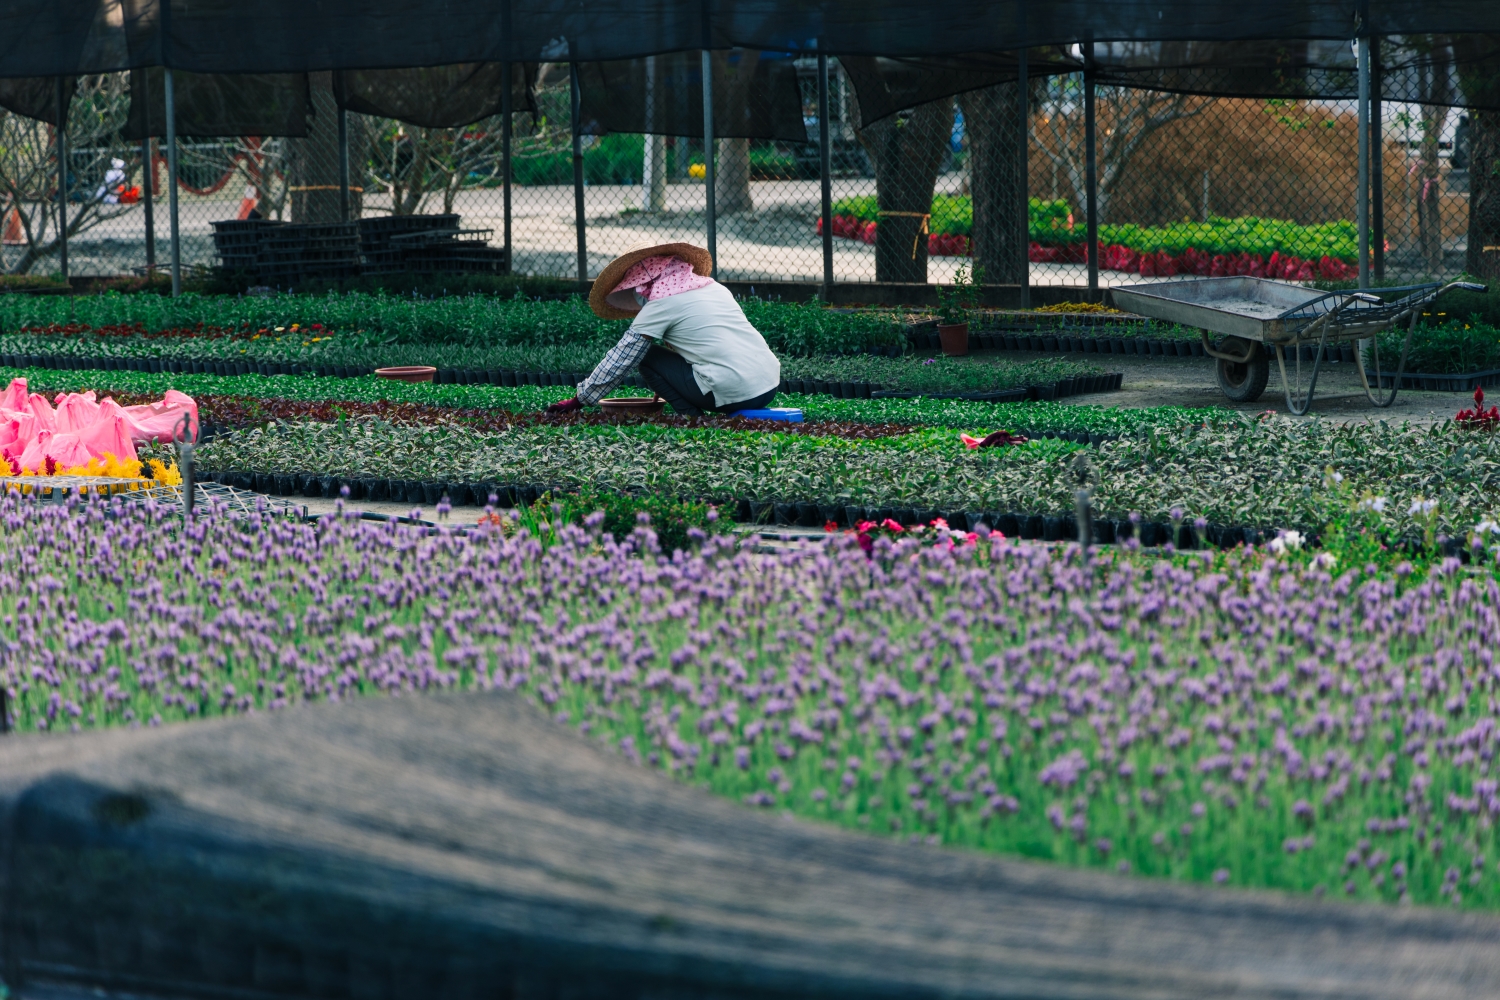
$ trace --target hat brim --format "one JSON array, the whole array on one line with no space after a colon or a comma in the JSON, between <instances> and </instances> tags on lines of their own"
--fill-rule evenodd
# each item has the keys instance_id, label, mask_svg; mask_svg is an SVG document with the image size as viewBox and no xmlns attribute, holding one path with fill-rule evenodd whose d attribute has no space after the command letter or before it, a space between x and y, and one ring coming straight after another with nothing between
<instances>
[{"instance_id":1,"label":"hat brim","mask_svg":"<svg viewBox=\"0 0 1500 1000\"><path fill-rule=\"evenodd\" d=\"M590 307L597 316L607 319L632 319L640 311L622 309L607 301L609 295L624 278L629 269L641 260L653 256L675 256L689 263L696 275L712 276L713 258L706 249L686 243L668 243L631 251L615 259L602 271L592 284L589 297Z\"/></svg>"}]
</instances>

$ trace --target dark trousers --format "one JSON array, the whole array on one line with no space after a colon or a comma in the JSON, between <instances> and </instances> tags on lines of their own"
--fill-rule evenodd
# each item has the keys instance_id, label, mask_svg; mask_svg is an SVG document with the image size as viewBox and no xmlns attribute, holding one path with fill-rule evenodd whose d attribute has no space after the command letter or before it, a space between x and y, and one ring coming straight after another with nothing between
<instances>
[{"instance_id":1,"label":"dark trousers","mask_svg":"<svg viewBox=\"0 0 1500 1000\"><path fill-rule=\"evenodd\" d=\"M659 346L652 346L638 365L642 378L657 395L665 399L675 413L691 416L700 415L706 411L723 413L766 407L776 395L775 389L747 400L717 404L712 395L703 393L694 379L692 365L679 354Z\"/></svg>"}]
</instances>

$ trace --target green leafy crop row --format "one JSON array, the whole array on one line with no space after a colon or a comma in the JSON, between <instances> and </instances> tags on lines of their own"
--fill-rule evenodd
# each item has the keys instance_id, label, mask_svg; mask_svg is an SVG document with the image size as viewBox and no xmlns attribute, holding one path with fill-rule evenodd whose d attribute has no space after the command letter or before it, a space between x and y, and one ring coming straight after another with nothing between
<instances>
[{"instance_id":1,"label":"green leafy crop row","mask_svg":"<svg viewBox=\"0 0 1500 1000\"><path fill-rule=\"evenodd\" d=\"M953 430L937 428L899 436L861 440L641 424L601 426L516 425L493 434L451 425L397 426L377 421L275 424L214 439L200 451L204 469L279 472L317 471L341 475L554 484L720 501L739 499L1064 514L1072 510L1079 481L1089 482L1101 513L1119 518L1132 511L1163 522L1173 509L1217 523L1272 528L1319 529L1354 498L1380 499L1381 516L1393 534L1445 532L1460 537L1483 519L1500 518L1500 436L1443 425L1432 429L1271 420L1157 430L1085 448L1056 440L970 451ZM998 425L988 421L969 428L977 435Z\"/></svg>"},{"instance_id":2,"label":"green leafy crop row","mask_svg":"<svg viewBox=\"0 0 1500 1000\"><path fill-rule=\"evenodd\" d=\"M71 341L76 347L51 347L47 353L149 352L128 332L138 327L143 334L176 333L195 343L186 350L204 350L198 341L216 333L225 338L220 355L269 350L271 341L289 357L337 357L341 350L404 345L426 349L437 345L474 350L608 345L618 339L628 322L596 318L580 296L557 302L475 295L428 298L351 292L322 295L214 296L188 294L176 299L153 295L44 296L0 295L0 330L9 335L24 331L59 331L47 344ZM905 327L895 313L880 311L832 311L816 303L793 304L748 297L741 303L748 318L775 349L791 353L825 353L905 347ZM25 349L7 336L4 351L26 353ZM171 338L150 339L150 351L160 351ZM259 334L259 341L238 341ZM306 341L332 335L332 340Z\"/></svg>"}]
</instances>

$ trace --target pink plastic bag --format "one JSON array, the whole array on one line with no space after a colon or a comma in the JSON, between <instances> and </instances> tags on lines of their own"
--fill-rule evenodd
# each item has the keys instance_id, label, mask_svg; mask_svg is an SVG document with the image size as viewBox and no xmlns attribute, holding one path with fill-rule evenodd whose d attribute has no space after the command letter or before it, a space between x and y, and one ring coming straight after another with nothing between
<instances>
[{"instance_id":1,"label":"pink plastic bag","mask_svg":"<svg viewBox=\"0 0 1500 1000\"><path fill-rule=\"evenodd\" d=\"M198 428L198 415L195 401L185 394L175 390L167 390L162 402L121 408L133 439L138 442L156 441L166 443L172 442L184 415L189 416L190 438L196 440Z\"/></svg>"},{"instance_id":2,"label":"pink plastic bag","mask_svg":"<svg viewBox=\"0 0 1500 1000\"><path fill-rule=\"evenodd\" d=\"M57 468L85 467L91 459L105 460L108 455L123 463L137 459L136 442L171 442L180 424L186 416L191 437L196 438L199 423L195 400L180 392L170 389L159 403L121 408L111 397L99 401L93 391L57 395L55 409L42 394L29 394L26 379L14 379L0 396L0 455L12 466L12 472L22 469L43 473L49 460Z\"/></svg>"}]
</instances>

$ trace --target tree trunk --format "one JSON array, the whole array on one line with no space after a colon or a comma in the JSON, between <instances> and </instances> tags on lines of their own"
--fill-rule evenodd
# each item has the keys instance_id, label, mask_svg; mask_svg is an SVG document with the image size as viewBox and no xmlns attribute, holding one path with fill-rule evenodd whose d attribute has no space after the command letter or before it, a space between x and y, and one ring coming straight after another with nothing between
<instances>
[{"instance_id":1,"label":"tree trunk","mask_svg":"<svg viewBox=\"0 0 1500 1000\"><path fill-rule=\"evenodd\" d=\"M1439 158L1439 142L1448 112L1447 105L1452 96L1450 82L1451 59L1446 40L1438 35L1424 43L1431 65L1417 78L1422 120L1422 131L1417 174L1417 215L1419 247L1429 275L1440 275L1443 270L1443 242L1440 204L1442 183Z\"/></svg>"},{"instance_id":2,"label":"tree trunk","mask_svg":"<svg viewBox=\"0 0 1500 1000\"><path fill-rule=\"evenodd\" d=\"M332 89L331 72L310 73L310 93L315 114L310 119L307 138L288 140L295 148L291 174L291 218L296 223L335 223L341 221L340 208L337 109Z\"/></svg>"},{"instance_id":3,"label":"tree trunk","mask_svg":"<svg viewBox=\"0 0 1500 1000\"><path fill-rule=\"evenodd\" d=\"M750 140L745 138L732 138L719 141L715 195L718 214L746 213L755 211L750 186L750 160L749 156Z\"/></svg>"},{"instance_id":4,"label":"tree trunk","mask_svg":"<svg viewBox=\"0 0 1500 1000\"><path fill-rule=\"evenodd\" d=\"M1017 112L1018 94L1015 84L1005 83L960 95L957 100L963 112L969 145L969 180L973 211L972 241L975 263L984 269L986 283L1021 284L1028 279L1027 193L1022 186L1021 158L1027 155L1027 132Z\"/></svg>"},{"instance_id":5,"label":"tree trunk","mask_svg":"<svg viewBox=\"0 0 1500 1000\"><path fill-rule=\"evenodd\" d=\"M1500 278L1500 112L1483 110L1469 110L1469 219L1466 270L1473 277L1490 280Z\"/></svg>"},{"instance_id":6,"label":"tree trunk","mask_svg":"<svg viewBox=\"0 0 1500 1000\"><path fill-rule=\"evenodd\" d=\"M1469 110L1469 221L1465 270L1476 278L1492 280L1500 277L1500 111ZM1496 106L1500 97L1500 71L1494 70L1495 60L1485 57L1493 54L1495 42L1494 36L1458 35L1453 38L1454 53L1459 67L1459 84L1464 97L1471 105Z\"/></svg>"},{"instance_id":7,"label":"tree trunk","mask_svg":"<svg viewBox=\"0 0 1500 1000\"><path fill-rule=\"evenodd\" d=\"M892 116L873 123L858 132L860 140L869 155L876 177L877 201L879 212L876 247L876 281L926 283L928 258L923 215L929 213L937 175L946 155L954 112L952 100L946 99L919 106L907 116Z\"/></svg>"},{"instance_id":8,"label":"tree trunk","mask_svg":"<svg viewBox=\"0 0 1500 1000\"><path fill-rule=\"evenodd\" d=\"M721 130L728 135L742 130L750 116L750 104L760 56L759 52L747 50L714 53L715 73L715 116ZM722 214L754 212L750 183L749 139L744 138L725 138L717 142L718 150L715 197L717 213Z\"/></svg>"}]
</instances>

